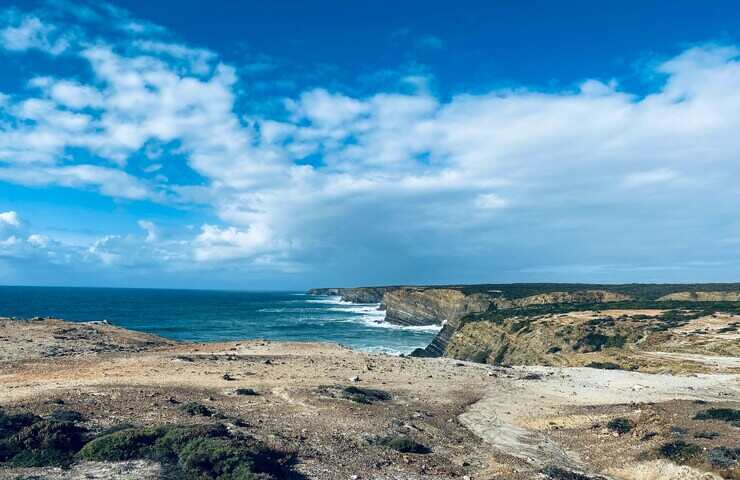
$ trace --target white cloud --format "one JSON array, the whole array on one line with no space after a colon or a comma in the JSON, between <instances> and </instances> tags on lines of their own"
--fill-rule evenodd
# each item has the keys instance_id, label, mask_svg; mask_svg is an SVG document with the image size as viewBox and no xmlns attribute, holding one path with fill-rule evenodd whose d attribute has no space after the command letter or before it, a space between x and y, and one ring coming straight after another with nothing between
<instances>
[{"instance_id":1,"label":"white cloud","mask_svg":"<svg viewBox=\"0 0 740 480\"><path fill-rule=\"evenodd\" d=\"M148 199L159 200L160 196L149 189L147 185L138 179L122 171L104 167L83 164L79 165L56 167L14 168L0 168L0 179L30 186L56 185L75 188L86 187L91 187L103 194L108 196L126 199Z\"/></svg>"},{"instance_id":2,"label":"white cloud","mask_svg":"<svg viewBox=\"0 0 740 480\"><path fill-rule=\"evenodd\" d=\"M89 64L91 76L88 80L44 77L31 80L31 93L2 97L0 108L8 120L0 125L0 179L30 186L54 185L92 190L114 198L203 205L218 219L201 226L200 233L182 232L177 243L148 220L140 220L137 234L107 236L85 247L86 258L112 265L142 265L164 257L174 261L225 262L281 268L303 262L319 266L326 258L398 264L416 256L440 259L453 248L459 256L470 255L472 263L491 266L490 243L503 242L510 252L529 247L568 256L561 246L589 229L603 233L631 220L636 209L663 219L672 211L665 205L692 195L703 200L684 208L702 210L711 205L728 215L739 190L732 181L740 172L740 64L736 47L701 46L689 49L655 68L665 81L645 97L620 89L618 81L587 79L561 91L510 89L440 98L429 92L426 77L406 79L418 86L412 94L383 92L361 97L317 87L285 101L285 114L263 118L239 108L251 86L239 83L235 70L211 51L168 40L161 30L114 9L103 13L97 6L86 21L107 15L120 27L143 35L122 45L112 42L68 43L61 51ZM6 48L55 50L60 28L32 16L1 32ZM197 182L181 185L170 181L183 158ZM729 222L722 238L736 238L740 225ZM129 160L138 154L158 163L142 167ZM702 216L697 214L692 225L679 228L700 231ZM659 199L648 195L655 185L665 194ZM151 175L161 170L168 174L137 176L137 167ZM640 228L619 228L617 234L625 235ZM558 237L546 246L539 239ZM308 158L321 162L301 166ZM44 244L52 249L53 237Z\"/></svg>"},{"instance_id":3,"label":"white cloud","mask_svg":"<svg viewBox=\"0 0 740 480\"><path fill-rule=\"evenodd\" d=\"M669 169L661 168L661 169L632 173L626 176L623 182L626 187L641 187L650 185L666 183L676 179L678 176L675 172Z\"/></svg>"},{"instance_id":4,"label":"white cloud","mask_svg":"<svg viewBox=\"0 0 740 480\"><path fill-rule=\"evenodd\" d=\"M157 241L159 236L157 227L153 222L145 220L138 220L137 225L146 232L146 236L145 240L150 243Z\"/></svg>"},{"instance_id":5,"label":"white cloud","mask_svg":"<svg viewBox=\"0 0 740 480\"><path fill-rule=\"evenodd\" d=\"M27 239L28 243L34 246L42 248L46 248L50 243L50 239L46 236L39 234L30 234Z\"/></svg>"},{"instance_id":6,"label":"white cloud","mask_svg":"<svg viewBox=\"0 0 740 480\"><path fill-rule=\"evenodd\" d=\"M487 193L478 195L475 200L475 205L479 208L485 210L495 210L503 208L507 206L509 202L505 199L495 194L491 193Z\"/></svg>"},{"instance_id":7,"label":"white cloud","mask_svg":"<svg viewBox=\"0 0 740 480\"><path fill-rule=\"evenodd\" d=\"M58 32L54 26L44 24L40 19L34 16L24 16L17 19L14 25L8 26L0 31L0 41L5 49L13 51L24 51L30 49L36 49L41 50L53 55L58 55L64 52L69 46L69 41L61 35Z\"/></svg>"},{"instance_id":8,"label":"white cloud","mask_svg":"<svg viewBox=\"0 0 740 480\"><path fill-rule=\"evenodd\" d=\"M21 219L15 211L8 211L4 212L0 212L0 225L3 225L11 227L15 227L17 228L21 226Z\"/></svg>"},{"instance_id":9,"label":"white cloud","mask_svg":"<svg viewBox=\"0 0 740 480\"><path fill-rule=\"evenodd\" d=\"M206 224L201 227L201 232L195 239L195 258L200 261L219 261L231 259L250 258L257 257L283 248L284 246L279 244L270 228L262 224L252 224L244 230L239 230L234 227L224 228Z\"/></svg>"}]
</instances>

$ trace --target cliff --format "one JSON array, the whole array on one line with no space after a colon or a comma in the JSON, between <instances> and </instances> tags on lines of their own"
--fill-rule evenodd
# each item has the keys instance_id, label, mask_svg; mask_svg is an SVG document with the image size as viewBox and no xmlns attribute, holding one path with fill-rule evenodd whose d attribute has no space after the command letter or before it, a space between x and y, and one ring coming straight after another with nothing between
<instances>
[{"instance_id":1,"label":"cliff","mask_svg":"<svg viewBox=\"0 0 740 480\"><path fill-rule=\"evenodd\" d=\"M718 291L714 292L704 291L685 291L683 292L678 292L665 295L659 298L658 301L681 301L704 302L736 302L740 301L740 291Z\"/></svg>"},{"instance_id":2,"label":"cliff","mask_svg":"<svg viewBox=\"0 0 740 480\"><path fill-rule=\"evenodd\" d=\"M449 341L461 325L463 319L470 315L482 314L490 311L516 309L553 304L588 304L627 301L634 297L628 294L600 289L575 289L573 285L522 284L524 285L487 285L420 287L409 286L403 287L392 286L384 287L336 288L311 289L308 293L316 295L332 295L341 296L342 300L358 303L381 303L386 311L386 322L407 326L442 325L442 329L428 347L415 351L414 355L440 356L445 353ZM564 289L553 291L555 286Z\"/></svg>"},{"instance_id":3,"label":"cliff","mask_svg":"<svg viewBox=\"0 0 740 480\"><path fill-rule=\"evenodd\" d=\"M484 312L490 308L493 302L493 298L484 294L473 294L467 295L461 291L445 288L426 288L405 287L387 291L382 298L386 308L386 321L401 325L442 325L447 322L456 320L468 314Z\"/></svg>"},{"instance_id":4,"label":"cliff","mask_svg":"<svg viewBox=\"0 0 740 480\"><path fill-rule=\"evenodd\" d=\"M388 286L390 287L369 287L347 288L317 288L308 290L307 294L314 295L319 295L340 296L343 301L358 303L381 303L386 292L400 287Z\"/></svg>"},{"instance_id":5,"label":"cliff","mask_svg":"<svg viewBox=\"0 0 740 480\"><path fill-rule=\"evenodd\" d=\"M733 314L704 314L690 311L638 310L618 309L598 311L574 311L563 314L523 315L470 322L463 325L449 337L443 355L458 359L493 364L566 366L594 366L651 372L669 369L673 372L700 372L707 368L705 361L709 358L727 358L740 356L740 317ZM734 361L727 364L731 371L740 371L740 363Z\"/></svg>"}]
</instances>

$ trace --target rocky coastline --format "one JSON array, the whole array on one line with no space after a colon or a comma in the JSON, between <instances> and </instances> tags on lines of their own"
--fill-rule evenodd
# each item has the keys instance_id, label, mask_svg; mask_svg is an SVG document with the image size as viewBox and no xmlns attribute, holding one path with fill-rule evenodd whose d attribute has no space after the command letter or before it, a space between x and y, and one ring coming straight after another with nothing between
<instances>
[{"instance_id":1,"label":"rocky coastline","mask_svg":"<svg viewBox=\"0 0 740 480\"><path fill-rule=\"evenodd\" d=\"M365 353L330 344L250 340L222 343L184 343L126 330L104 322L77 323L51 319L18 320L0 319L0 479L92 479L329 480L344 479L365 480L734 480L740 478L740 303L731 301L739 287L529 285L497 286L385 287L314 290L364 303L383 303L397 323L444 325L422 358Z\"/></svg>"}]
</instances>

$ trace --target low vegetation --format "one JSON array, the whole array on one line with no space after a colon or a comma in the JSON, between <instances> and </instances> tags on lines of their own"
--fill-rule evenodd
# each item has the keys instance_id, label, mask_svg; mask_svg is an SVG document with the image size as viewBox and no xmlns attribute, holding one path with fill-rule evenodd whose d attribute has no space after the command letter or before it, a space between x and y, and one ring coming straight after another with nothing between
<instances>
[{"instance_id":1,"label":"low vegetation","mask_svg":"<svg viewBox=\"0 0 740 480\"><path fill-rule=\"evenodd\" d=\"M262 480L286 478L281 456L251 437L232 435L223 424L213 425L185 426L172 426L153 428L137 428L120 431L100 437L87 444L79 453L83 459L95 461L115 461L139 459L146 459L161 462L176 478L191 479L237 480Z\"/></svg>"},{"instance_id":2,"label":"low vegetation","mask_svg":"<svg viewBox=\"0 0 740 480\"><path fill-rule=\"evenodd\" d=\"M682 440L678 440L670 442L664 443L658 450L659 455L680 464L688 463L696 458L700 453L702 449L698 445L686 442Z\"/></svg>"},{"instance_id":3,"label":"low vegetation","mask_svg":"<svg viewBox=\"0 0 740 480\"><path fill-rule=\"evenodd\" d=\"M717 420L732 423L740 422L740 410L728 408L711 408L700 412L695 415L694 419L699 420Z\"/></svg>"},{"instance_id":4,"label":"low vegetation","mask_svg":"<svg viewBox=\"0 0 740 480\"><path fill-rule=\"evenodd\" d=\"M634 427L633 423L629 419L622 417L618 417L609 421L607 425L608 429L619 434L625 434L630 432Z\"/></svg>"},{"instance_id":5,"label":"low vegetation","mask_svg":"<svg viewBox=\"0 0 740 480\"><path fill-rule=\"evenodd\" d=\"M150 460L161 464L168 478L191 480L272 480L293 478L287 468L290 460L284 455L269 448L250 436L233 434L222 424L189 426L135 427L125 425L109 429L94 437L84 426L76 424L84 418L76 412L55 413L46 418L26 413L8 414L0 409L0 464L9 467L67 467L79 460L109 462L136 460Z\"/></svg>"},{"instance_id":6,"label":"low vegetation","mask_svg":"<svg viewBox=\"0 0 740 480\"><path fill-rule=\"evenodd\" d=\"M87 439L88 430L70 421L60 421L52 419L45 419L28 413L10 414L0 411L0 463L15 467L66 466L72 463L75 455L82 447Z\"/></svg>"},{"instance_id":7,"label":"low vegetation","mask_svg":"<svg viewBox=\"0 0 740 480\"><path fill-rule=\"evenodd\" d=\"M391 435L380 440L379 444L386 447L401 453L425 454L432 452L429 448L410 437L405 435Z\"/></svg>"},{"instance_id":8,"label":"low vegetation","mask_svg":"<svg viewBox=\"0 0 740 480\"><path fill-rule=\"evenodd\" d=\"M709 463L716 468L723 470L737 468L740 464L740 448L717 447L710 450L709 455Z\"/></svg>"},{"instance_id":9,"label":"low vegetation","mask_svg":"<svg viewBox=\"0 0 740 480\"><path fill-rule=\"evenodd\" d=\"M213 416L214 412L210 409L204 405L197 402L188 402L181 407L183 411L189 415L194 416L199 416L208 417Z\"/></svg>"},{"instance_id":10,"label":"low vegetation","mask_svg":"<svg viewBox=\"0 0 740 480\"><path fill-rule=\"evenodd\" d=\"M392 397L389 393L379 389L363 388L355 386L345 386L335 385L333 386L321 386L316 390L320 395L349 400L361 404L371 404L380 401L389 401Z\"/></svg>"}]
</instances>

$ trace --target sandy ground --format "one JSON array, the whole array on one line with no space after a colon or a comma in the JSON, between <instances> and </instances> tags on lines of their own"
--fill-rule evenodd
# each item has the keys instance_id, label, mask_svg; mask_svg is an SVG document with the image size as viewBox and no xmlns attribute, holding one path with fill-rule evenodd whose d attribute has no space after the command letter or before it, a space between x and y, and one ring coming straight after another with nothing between
<instances>
[{"instance_id":1,"label":"sandy ground","mask_svg":"<svg viewBox=\"0 0 740 480\"><path fill-rule=\"evenodd\" d=\"M189 401L201 402L231 424L298 458L296 469L310 479L514 479L549 478L538 472L552 465L610 478L635 479L712 478L704 464L680 467L650 456L660 442L670 440L676 424L688 434L703 427L718 431L717 439L700 441L703 448L740 445L740 429L721 422L700 423L690 420L699 409L712 405L740 408L740 375L705 375L675 376L583 368L518 367L504 368L445 359L413 359L355 352L336 345L255 341L209 344L179 344L106 326L43 322L0 322L0 406L10 411L30 411L44 415L62 407L84 413L92 430L127 422L142 425L213 421L185 414L180 406ZM42 478L158 478L157 466L141 462L115 465L83 464L70 471L44 470ZM327 396L323 387L336 385L375 388L391 393L392 399L367 405ZM431 449L430 454L402 454L376 445L372 439L394 433L408 434ZM634 418L638 433L616 436L603 427L614 416ZM38 472L0 470L0 479ZM253 388L258 396L236 396L236 388Z\"/></svg>"}]
</instances>

